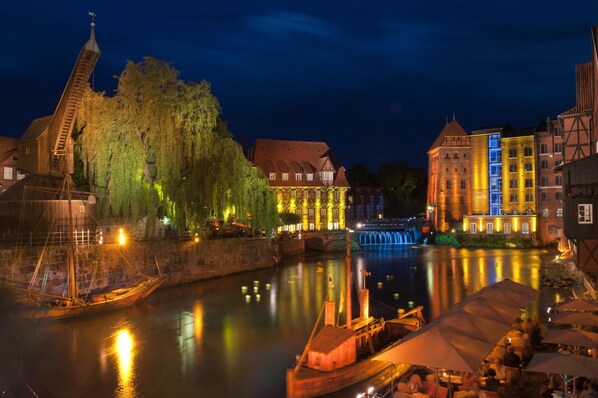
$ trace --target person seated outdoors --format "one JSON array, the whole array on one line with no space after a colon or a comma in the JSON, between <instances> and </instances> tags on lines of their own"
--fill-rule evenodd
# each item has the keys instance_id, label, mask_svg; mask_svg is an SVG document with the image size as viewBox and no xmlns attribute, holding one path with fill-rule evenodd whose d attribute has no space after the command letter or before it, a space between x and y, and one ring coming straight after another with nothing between
<instances>
[{"instance_id":1,"label":"person seated outdoors","mask_svg":"<svg viewBox=\"0 0 598 398\"><path fill-rule=\"evenodd\" d=\"M580 393L579 398L598 398L598 386L595 380L591 379L586 382L586 388Z\"/></svg>"},{"instance_id":2,"label":"person seated outdoors","mask_svg":"<svg viewBox=\"0 0 598 398\"><path fill-rule=\"evenodd\" d=\"M431 398L435 398L436 396L436 379L435 374L431 373L427 375L426 374L426 379L423 384L424 388L424 393L428 395Z\"/></svg>"},{"instance_id":3,"label":"person seated outdoors","mask_svg":"<svg viewBox=\"0 0 598 398\"><path fill-rule=\"evenodd\" d=\"M474 381L471 386L471 391L468 392L467 397L468 398L487 398L487 396L483 390L482 391L481 386L478 381Z\"/></svg>"},{"instance_id":4,"label":"person seated outdoors","mask_svg":"<svg viewBox=\"0 0 598 398\"><path fill-rule=\"evenodd\" d=\"M488 375L485 381L486 386L486 390L491 391L498 391L500 385L500 381L496 377L496 371L492 368L488 370Z\"/></svg>"},{"instance_id":5,"label":"person seated outdoors","mask_svg":"<svg viewBox=\"0 0 598 398\"><path fill-rule=\"evenodd\" d=\"M521 364L521 359L515 352L515 347L511 345L509 345L506 350L506 352L503 358L503 362L504 366L516 368L519 368Z\"/></svg>"},{"instance_id":6,"label":"person seated outdoors","mask_svg":"<svg viewBox=\"0 0 598 398\"><path fill-rule=\"evenodd\" d=\"M478 380L477 375L474 374L469 372L466 372L462 377L462 383L459 389L466 390L470 389L471 385L474 381Z\"/></svg>"},{"instance_id":7,"label":"person seated outdoors","mask_svg":"<svg viewBox=\"0 0 598 398\"><path fill-rule=\"evenodd\" d=\"M420 377L418 374L413 374L410 379L409 383L407 384L408 388L408 393L422 393L424 392L424 388Z\"/></svg>"},{"instance_id":8,"label":"person seated outdoors","mask_svg":"<svg viewBox=\"0 0 598 398\"><path fill-rule=\"evenodd\" d=\"M506 376L506 371L505 367L502 363L502 361L500 358L496 358L493 363L490 367L490 368L495 370L496 374L496 378L500 380L505 380Z\"/></svg>"},{"instance_id":9,"label":"person seated outdoors","mask_svg":"<svg viewBox=\"0 0 598 398\"><path fill-rule=\"evenodd\" d=\"M407 383L401 382L399 384L398 382L398 387L397 391L394 392L393 397L394 398L410 398L412 394L409 394L408 389Z\"/></svg>"}]
</instances>

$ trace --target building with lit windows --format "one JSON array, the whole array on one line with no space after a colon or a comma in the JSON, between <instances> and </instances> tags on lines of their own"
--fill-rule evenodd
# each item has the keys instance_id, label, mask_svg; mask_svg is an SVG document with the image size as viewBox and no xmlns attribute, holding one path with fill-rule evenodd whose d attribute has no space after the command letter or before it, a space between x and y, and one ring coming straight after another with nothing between
<instances>
[{"instance_id":1,"label":"building with lit windows","mask_svg":"<svg viewBox=\"0 0 598 398\"><path fill-rule=\"evenodd\" d=\"M382 187L374 186L354 186L349 189L346 211L347 222L352 226L357 220L374 219L380 219L384 218L384 192Z\"/></svg>"},{"instance_id":2,"label":"building with lit windows","mask_svg":"<svg viewBox=\"0 0 598 398\"><path fill-rule=\"evenodd\" d=\"M347 192L350 187L345 175L345 169L337 160L326 143L318 142L293 141L258 139L249 152L249 158L254 164L268 179L271 188L276 192L278 211L294 213L300 217L301 223L290 227L290 230L335 230L344 229L346 225L345 213L347 204Z\"/></svg>"},{"instance_id":3,"label":"building with lit windows","mask_svg":"<svg viewBox=\"0 0 598 398\"><path fill-rule=\"evenodd\" d=\"M537 239L544 244L559 242L563 234L563 177L562 173L563 155L563 131L558 121L548 118L540 123L535 132L536 160L537 187L536 191L537 211Z\"/></svg>"},{"instance_id":4,"label":"building with lit windows","mask_svg":"<svg viewBox=\"0 0 598 398\"><path fill-rule=\"evenodd\" d=\"M428 179L427 202L427 219L431 229L443 232L453 229L461 229L463 215L471 212L470 179L470 164L471 144L469 136L458 122L453 118L443 129L428 151Z\"/></svg>"},{"instance_id":5,"label":"building with lit windows","mask_svg":"<svg viewBox=\"0 0 598 398\"><path fill-rule=\"evenodd\" d=\"M472 234L520 234L535 237L536 230L535 153L534 130L530 128L515 129L508 123L501 126L492 126L474 130L471 135L471 213L464 215L463 222L463 231Z\"/></svg>"},{"instance_id":6,"label":"building with lit windows","mask_svg":"<svg viewBox=\"0 0 598 398\"><path fill-rule=\"evenodd\" d=\"M15 138L5 137L0 137L0 193L5 191L17 181L23 178L25 175L20 173L17 168L17 141Z\"/></svg>"}]
</instances>

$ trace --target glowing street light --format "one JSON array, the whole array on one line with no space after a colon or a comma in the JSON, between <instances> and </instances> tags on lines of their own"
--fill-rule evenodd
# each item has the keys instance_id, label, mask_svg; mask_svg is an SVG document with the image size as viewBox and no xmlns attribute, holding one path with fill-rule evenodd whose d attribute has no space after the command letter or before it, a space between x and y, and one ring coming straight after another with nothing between
<instances>
[{"instance_id":1,"label":"glowing street light","mask_svg":"<svg viewBox=\"0 0 598 398\"><path fill-rule=\"evenodd\" d=\"M126 242L126 238L125 235L124 230L125 229L121 228L119 230L119 244L120 246L124 246Z\"/></svg>"}]
</instances>

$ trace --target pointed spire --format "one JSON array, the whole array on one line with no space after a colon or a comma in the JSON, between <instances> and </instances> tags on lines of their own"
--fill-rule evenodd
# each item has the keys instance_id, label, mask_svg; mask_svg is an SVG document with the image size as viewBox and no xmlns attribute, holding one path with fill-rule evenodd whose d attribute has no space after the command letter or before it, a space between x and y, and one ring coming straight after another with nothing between
<instances>
[{"instance_id":1,"label":"pointed spire","mask_svg":"<svg viewBox=\"0 0 598 398\"><path fill-rule=\"evenodd\" d=\"M91 18L91 31L89 40L87 42L84 47L87 50L99 53L100 51L99 47L95 39L95 18L96 14L93 12L89 11L88 14Z\"/></svg>"}]
</instances>

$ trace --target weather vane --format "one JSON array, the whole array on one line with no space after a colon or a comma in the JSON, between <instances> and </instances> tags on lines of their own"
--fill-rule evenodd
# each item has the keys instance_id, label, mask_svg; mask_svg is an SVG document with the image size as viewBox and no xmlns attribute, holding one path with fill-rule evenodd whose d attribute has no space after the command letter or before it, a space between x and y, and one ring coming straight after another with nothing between
<instances>
[{"instance_id":1,"label":"weather vane","mask_svg":"<svg viewBox=\"0 0 598 398\"><path fill-rule=\"evenodd\" d=\"M94 18L95 20L96 13L91 11L88 11L88 14L91 18L91 26L94 27L95 25Z\"/></svg>"}]
</instances>

